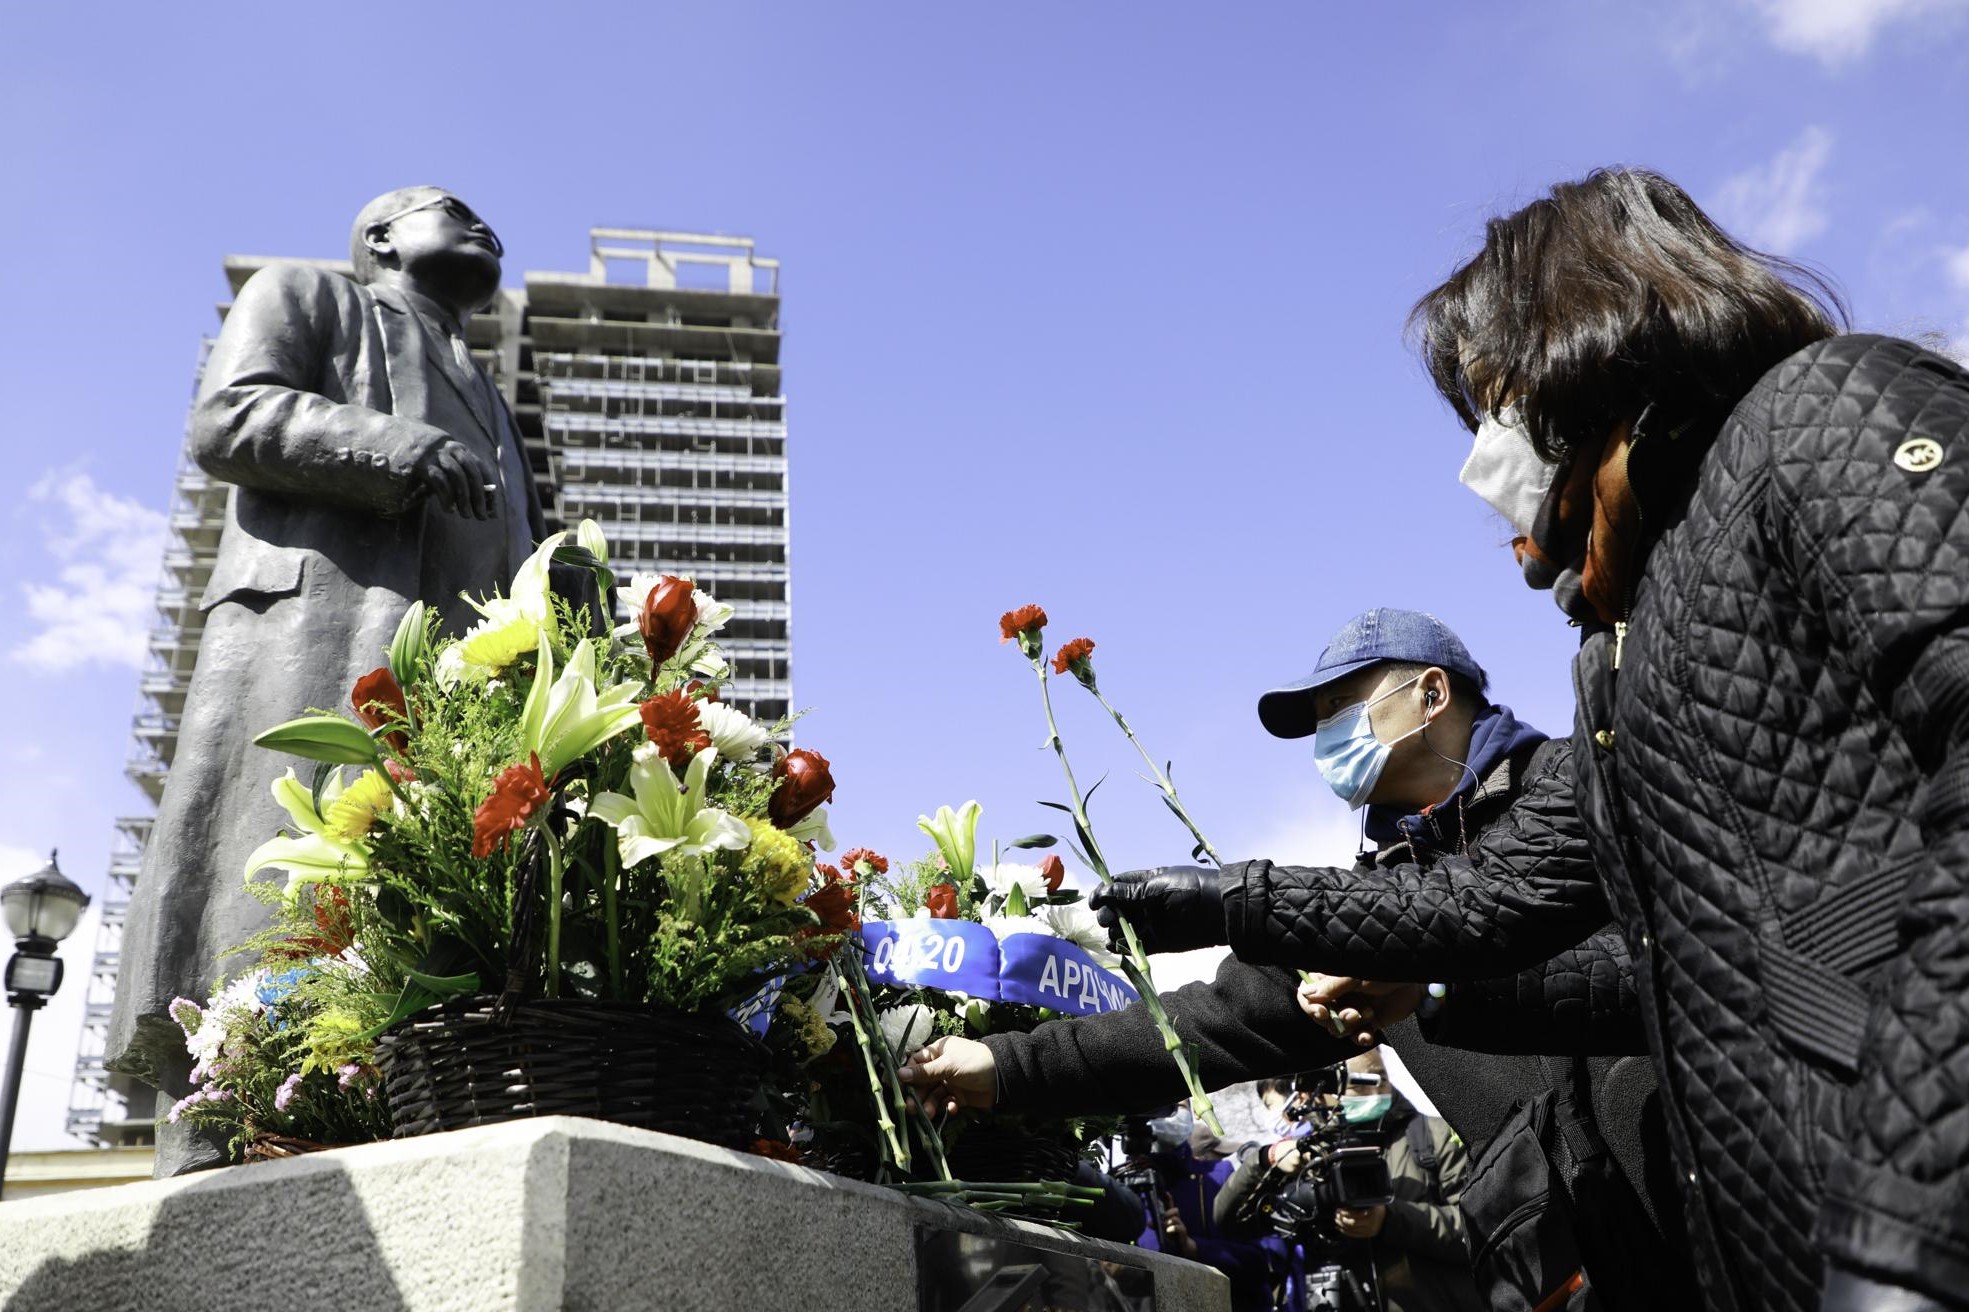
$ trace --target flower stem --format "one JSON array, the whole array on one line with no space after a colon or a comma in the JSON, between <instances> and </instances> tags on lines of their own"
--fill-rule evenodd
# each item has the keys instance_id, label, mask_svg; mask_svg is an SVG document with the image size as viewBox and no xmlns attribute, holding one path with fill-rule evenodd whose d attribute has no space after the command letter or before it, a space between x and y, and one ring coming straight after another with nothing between
<instances>
[{"instance_id":1,"label":"flower stem","mask_svg":"<svg viewBox=\"0 0 1969 1312\"><path fill-rule=\"evenodd\" d=\"M619 852L617 837L613 832L603 830L604 879L603 884L608 960L611 983L611 997L624 1001L620 940L620 927L618 902Z\"/></svg>"},{"instance_id":2,"label":"flower stem","mask_svg":"<svg viewBox=\"0 0 1969 1312\"><path fill-rule=\"evenodd\" d=\"M1127 951L1123 968L1155 1023L1165 1048L1181 1072L1189 1092L1192 1111L1215 1134L1222 1137L1225 1133L1197 1071L1194 1046L1185 1043L1175 1029L1155 988L1147 955L1143 950L1133 926L1124 916L1119 922ZM1065 775L1072 804L1071 813L1095 874L1104 884L1111 882L1111 875L1091 829L1082 793L1079 789L1058 730L1043 657L1036 650L1026 653L1038 677L1049 731L1049 739Z\"/></svg>"},{"instance_id":3,"label":"flower stem","mask_svg":"<svg viewBox=\"0 0 1969 1312\"><path fill-rule=\"evenodd\" d=\"M1172 780L1147 751L1123 716L1095 686L1089 689L1142 757L1151 771L1152 781L1162 792L1170 808L1190 832L1203 854L1219 867L1223 864L1220 856L1183 805Z\"/></svg>"},{"instance_id":4,"label":"flower stem","mask_svg":"<svg viewBox=\"0 0 1969 1312\"><path fill-rule=\"evenodd\" d=\"M884 1163L907 1169L910 1161L908 1151L898 1134L898 1126L892 1117L883 1079L876 1066L874 1042L868 1029L874 1024L871 1009L868 1022L864 1024L864 998L860 995L853 982L837 961L829 961L829 967L837 987L848 1001L848 1012L861 1052L882 1138L881 1146Z\"/></svg>"},{"instance_id":5,"label":"flower stem","mask_svg":"<svg viewBox=\"0 0 1969 1312\"><path fill-rule=\"evenodd\" d=\"M545 997L557 997L559 992L560 937L562 917L563 858L560 843L549 825L543 825L541 832L547 848L549 870L548 915L545 969Z\"/></svg>"}]
</instances>

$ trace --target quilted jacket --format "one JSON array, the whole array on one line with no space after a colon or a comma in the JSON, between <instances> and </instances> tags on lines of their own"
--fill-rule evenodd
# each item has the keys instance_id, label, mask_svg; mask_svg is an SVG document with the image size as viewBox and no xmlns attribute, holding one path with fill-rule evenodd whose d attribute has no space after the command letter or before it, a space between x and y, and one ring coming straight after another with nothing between
<instances>
[{"instance_id":1,"label":"quilted jacket","mask_svg":"<svg viewBox=\"0 0 1969 1312\"><path fill-rule=\"evenodd\" d=\"M1652 544L1625 624L1587 634L1575 664L1578 704L1573 775L1527 794L1519 817L1491 829L1465 869L1393 891L1335 870L1295 872L1252 862L1227 892L1228 925L1239 956L1394 977L1478 978L1533 964L1598 915L1579 883L1583 839L1631 955L1631 975L1573 953L1513 1001L1492 988L1453 992L1446 1019L1468 1000L1479 1005L1472 1025L1534 1030L1547 1015L1638 1024L1657 1065L1707 1299L1717 1309L1816 1309L1825 1260L1963 1306L1969 1274L1969 378L1955 363L1900 340L1854 334L1821 342L1780 363L1735 407L1714 437L1637 434L1629 464Z\"/></svg>"}]
</instances>

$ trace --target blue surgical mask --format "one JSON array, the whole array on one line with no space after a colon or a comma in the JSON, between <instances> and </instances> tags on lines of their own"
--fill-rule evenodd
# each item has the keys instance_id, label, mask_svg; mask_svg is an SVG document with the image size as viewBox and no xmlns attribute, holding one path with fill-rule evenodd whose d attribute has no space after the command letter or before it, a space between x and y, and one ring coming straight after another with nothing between
<instances>
[{"instance_id":1,"label":"blue surgical mask","mask_svg":"<svg viewBox=\"0 0 1969 1312\"><path fill-rule=\"evenodd\" d=\"M1332 790L1351 807L1357 809L1366 804L1390 757L1393 745L1426 728L1426 721L1388 744L1375 737L1369 714L1370 707L1420 679L1419 674L1372 700L1355 703L1316 723L1315 746L1315 765Z\"/></svg>"},{"instance_id":2,"label":"blue surgical mask","mask_svg":"<svg viewBox=\"0 0 1969 1312\"><path fill-rule=\"evenodd\" d=\"M1485 415L1480 421L1469 456L1458 479L1506 519L1518 536L1530 536L1538 511L1556 479L1558 466L1546 462L1538 455L1515 407L1507 407L1495 416Z\"/></svg>"},{"instance_id":3,"label":"blue surgical mask","mask_svg":"<svg viewBox=\"0 0 1969 1312\"><path fill-rule=\"evenodd\" d=\"M1350 1124L1369 1124L1377 1122L1386 1116L1392 1107L1392 1095L1387 1093L1371 1095L1343 1095L1340 1100L1341 1115L1344 1121Z\"/></svg>"}]
</instances>

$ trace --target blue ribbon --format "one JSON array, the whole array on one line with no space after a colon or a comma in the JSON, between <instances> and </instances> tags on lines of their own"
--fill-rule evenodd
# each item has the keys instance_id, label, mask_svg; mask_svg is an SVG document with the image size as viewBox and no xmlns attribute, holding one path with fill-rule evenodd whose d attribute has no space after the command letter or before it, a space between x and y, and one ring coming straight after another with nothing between
<instances>
[{"instance_id":1,"label":"blue ribbon","mask_svg":"<svg viewBox=\"0 0 1969 1312\"><path fill-rule=\"evenodd\" d=\"M764 1038L770 1026L788 976L782 973L771 978L754 994L728 1011L728 1016L760 1038Z\"/></svg>"},{"instance_id":2,"label":"blue ribbon","mask_svg":"<svg viewBox=\"0 0 1969 1312\"><path fill-rule=\"evenodd\" d=\"M1117 1010L1137 1000L1136 990L1077 945L1046 934L1014 932L1001 941L988 927L968 920L915 918L901 922L869 921L860 931L868 954L867 974L872 981L899 986L932 988L963 993L979 999L1050 1008L1067 1014L1082 1015Z\"/></svg>"}]
</instances>

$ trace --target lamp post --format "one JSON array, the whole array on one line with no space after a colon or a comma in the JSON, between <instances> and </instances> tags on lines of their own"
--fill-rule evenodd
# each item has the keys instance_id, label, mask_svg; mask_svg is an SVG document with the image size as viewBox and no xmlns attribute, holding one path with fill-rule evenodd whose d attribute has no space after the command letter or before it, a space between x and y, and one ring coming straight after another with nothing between
<instances>
[{"instance_id":1,"label":"lamp post","mask_svg":"<svg viewBox=\"0 0 1969 1312\"><path fill-rule=\"evenodd\" d=\"M91 898L60 872L52 851L49 864L40 871L0 888L0 911L16 941L16 951L5 968L4 981L8 1004L17 1010L0 1102L0 1193L4 1192L5 1174L32 1016L58 991L63 977L63 963L55 954L56 945L73 931Z\"/></svg>"}]
</instances>

